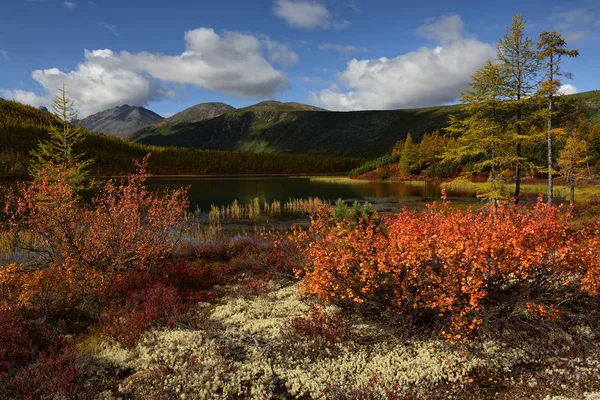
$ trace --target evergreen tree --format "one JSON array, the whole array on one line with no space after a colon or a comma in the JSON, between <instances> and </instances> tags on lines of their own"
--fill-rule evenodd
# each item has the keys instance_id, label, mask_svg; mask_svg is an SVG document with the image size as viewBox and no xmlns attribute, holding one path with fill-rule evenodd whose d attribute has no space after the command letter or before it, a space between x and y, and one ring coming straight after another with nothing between
<instances>
[{"instance_id":1,"label":"evergreen tree","mask_svg":"<svg viewBox=\"0 0 600 400\"><path fill-rule=\"evenodd\" d=\"M84 159L85 153L79 153L74 149L86 138L86 131L80 127L73 124L77 119L78 113L74 108L74 102L67 97L68 92L63 81L63 84L58 95L54 97L52 108L52 112L58 121L58 125L52 123L49 128L49 139L38 142L37 149L31 151L30 169L30 173L35 176L40 170L53 166L62 166L68 169L73 169L72 184L74 188L82 188L84 183L88 178L89 172L87 168L93 161L88 159Z\"/></svg>"},{"instance_id":2,"label":"evergreen tree","mask_svg":"<svg viewBox=\"0 0 600 400\"><path fill-rule=\"evenodd\" d=\"M409 131L406 138L399 162L399 168L402 173L409 174L418 171L420 166L419 163L419 146L413 142L410 132Z\"/></svg>"},{"instance_id":3,"label":"evergreen tree","mask_svg":"<svg viewBox=\"0 0 600 400\"><path fill-rule=\"evenodd\" d=\"M570 73L562 71L560 67L563 56L571 57L575 57L579 55L578 50L568 50L566 42L562 36L556 30L541 32L538 45L539 53L539 59L544 62L545 72L545 78L539 92L547 98L548 103L547 126L547 139L548 195L548 204L552 205L553 189L552 125L553 109L553 98L557 95L561 82L559 77L564 76L568 78L573 77Z\"/></svg>"},{"instance_id":4,"label":"evergreen tree","mask_svg":"<svg viewBox=\"0 0 600 400\"><path fill-rule=\"evenodd\" d=\"M515 161L515 191L514 195L515 203L518 204L520 198L523 163L525 159L523 155L523 142L528 138L527 134L530 130L530 126L536 110L532 107L531 95L536 92L538 81L537 77L540 69L540 61L533 41L525 35L525 22L521 14L514 14L513 23L499 40L496 59L501 67L503 79L501 87L501 95L506 101L502 104L506 111L514 139L516 156Z\"/></svg>"},{"instance_id":5,"label":"evergreen tree","mask_svg":"<svg viewBox=\"0 0 600 400\"><path fill-rule=\"evenodd\" d=\"M458 137L456 147L447 150L443 156L445 162L460 162L473 161L472 168L475 173L489 172L490 186L480 193L480 197L490 199L495 209L498 199L503 197L503 189L498 177L500 169L509 165L515 161L515 156L510 150L510 141L502 101L502 85L505 80L504 71L500 65L488 61L486 65L475 73L471 78L470 89L463 92L461 98L462 108L467 117L461 120L451 116L449 123L448 132Z\"/></svg>"}]
</instances>

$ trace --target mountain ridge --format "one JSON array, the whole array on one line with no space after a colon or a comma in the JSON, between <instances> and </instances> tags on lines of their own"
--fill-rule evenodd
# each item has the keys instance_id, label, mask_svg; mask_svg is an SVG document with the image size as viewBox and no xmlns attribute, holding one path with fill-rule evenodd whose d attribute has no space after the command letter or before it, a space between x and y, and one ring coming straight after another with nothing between
<instances>
[{"instance_id":1,"label":"mountain ridge","mask_svg":"<svg viewBox=\"0 0 600 400\"><path fill-rule=\"evenodd\" d=\"M458 117L462 114L460 105L446 105L434 107L392 110L346 111L330 111L298 103L283 103L275 101L267 101L250 106L230 111L211 119L177 125L164 126L154 125L146 127L127 137L131 141L153 145L183 147L230 151L245 151L261 153L317 154L369 158L375 158L388 153L397 141L405 139L409 132L417 143L424 134L446 126L449 115L453 114ZM600 90L568 95L578 101L581 110L593 123L600 122Z\"/></svg>"}]
</instances>

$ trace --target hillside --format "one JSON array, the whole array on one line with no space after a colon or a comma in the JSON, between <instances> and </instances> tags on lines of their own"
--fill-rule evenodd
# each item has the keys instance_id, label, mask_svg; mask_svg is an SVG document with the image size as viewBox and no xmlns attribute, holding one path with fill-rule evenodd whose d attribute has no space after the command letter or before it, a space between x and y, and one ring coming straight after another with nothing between
<instances>
[{"instance_id":1,"label":"hillside","mask_svg":"<svg viewBox=\"0 0 600 400\"><path fill-rule=\"evenodd\" d=\"M590 91L576 94L569 96L577 100L578 100L580 109L590 120L592 124L600 123L600 90Z\"/></svg>"},{"instance_id":2,"label":"hillside","mask_svg":"<svg viewBox=\"0 0 600 400\"><path fill-rule=\"evenodd\" d=\"M176 125L193 123L214 118L219 116L227 112L235 110L235 108L227 104L216 102L209 103L203 103L193 106L182 111L157 123L156 126L164 127Z\"/></svg>"},{"instance_id":3,"label":"hillside","mask_svg":"<svg viewBox=\"0 0 600 400\"><path fill-rule=\"evenodd\" d=\"M445 106L401 110L377 111L333 112L295 103L282 103L270 101L228 112L216 118L208 120L171 126L162 126L156 125L142 129L128 138L133 141L146 144L209 149L245 151L267 153L297 153L328 154L368 158L373 158L389 152L396 141L404 138L410 130L415 141L419 141L423 134L445 126L450 114L459 114L459 106ZM600 90L573 95L579 102L583 112L594 121L600 120Z\"/></svg>"},{"instance_id":4,"label":"hillside","mask_svg":"<svg viewBox=\"0 0 600 400\"><path fill-rule=\"evenodd\" d=\"M325 154L371 158L388 152L397 140L404 137L409 130L417 140L425 133L444 126L449 114L459 112L457 106L448 106L409 110L381 111L335 112L304 108L309 106L295 107L289 104L268 102L230 112L213 119L190 124L166 127L154 126L143 129L133 134L129 139L136 142L148 144L209 149L244 151L267 153L298 153Z\"/></svg>"},{"instance_id":5,"label":"hillside","mask_svg":"<svg viewBox=\"0 0 600 400\"><path fill-rule=\"evenodd\" d=\"M134 107L127 105L123 105L91 115L79 121L79 124L86 129L93 132L116 136L120 137L124 137L140 129L163 120L163 117L149 110L142 107Z\"/></svg>"},{"instance_id":6,"label":"hillside","mask_svg":"<svg viewBox=\"0 0 600 400\"><path fill-rule=\"evenodd\" d=\"M305 155L267 154L246 153L158 147L122 141L116 137L93 133L89 133L86 139L78 151L85 152L87 156L96 160L92 167L94 173L103 175L128 173L132 171L134 158L140 158L152 151L149 169L154 174L252 174L340 173L347 172L360 164L362 160L351 158ZM52 114L14 102L0 99L0 178L26 176L30 151L35 148L38 141L47 137L48 126L56 121Z\"/></svg>"}]
</instances>

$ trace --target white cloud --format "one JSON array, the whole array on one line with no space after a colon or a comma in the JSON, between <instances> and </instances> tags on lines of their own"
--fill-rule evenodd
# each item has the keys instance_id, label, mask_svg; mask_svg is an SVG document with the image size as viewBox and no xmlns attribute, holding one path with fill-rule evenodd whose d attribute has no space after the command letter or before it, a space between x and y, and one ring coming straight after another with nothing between
<instances>
[{"instance_id":1,"label":"white cloud","mask_svg":"<svg viewBox=\"0 0 600 400\"><path fill-rule=\"evenodd\" d=\"M578 90L574 85L570 84L564 84L559 87L558 92L560 94L568 95L570 94L574 94L578 93Z\"/></svg>"},{"instance_id":2,"label":"white cloud","mask_svg":"<svg viewBox=\"0 0 600 400\"><path fill-rule=\"evenodd\" d=\"M350 22L343 20L335 20L325 5L317 1L309 0L275 0L273 8L275 15L285 20L289 26L297 28L320 28L327 29L331 28L338 29L344 29L350 26Z\"/></svg>"},{"instance_id":3,"label":"white cloud","mask_svg":"<svg viewBox=\"0 0 600 400\"><path fill-rule=\"evenodd\" d=\"M69 1L65 1L63 4L63 6L65 9L72 10L76 8L77 8L77 4L73 2Z\"/></svg>"},{"instance_id":4,"label":"white cloud","mask_svg":"<svg viewBox=\"0 0 600 400\"><path fill-rule=\"evenodd\" d=\"M348 62L345 70L338 75L338 83L324 90L311 92L311 101L329 109L342 110L389 109L432 106L455 101L461 90L467 87L471 75L496 53L494 46L466 36L463 23L457 16L451 15L432 21L417 30L418 33L434 41L436 46L422 47L415 51L392 58L381 57L376 59L352 60Z\"/></svg>"},{"instance_id":5,"label":"white cloud","mask_svg":"<svg viewBox=\"0 0 600 400\"><path fill-rule=\"evenodd\" d=\"M359 47L352 45L343 45L331 43L322 43L319 47L319 49L324 50L332 50L343 54L347 54L363 52L367 50L367 49L363 47Z\"/></svg>"},{"instance_id":6,"label":"white cloud","mask_svg":"<svg viewBox=\"0 0 600 400\"><path fill-rule=\"evenodd\" d=\"M20 90L21 89L11 90L6 90L0 89L0 93L5 99L12 100L25 104L28 104L37 107L44 106L48 106L50 102L47 98L38 95L32 92Z\"/></svg>"},{"instance_id":7,"label":"white cloud","mask_svg":"<svg viewBox=\"0 0 600 400\"><path fill-rule=\"evenodd\" d=\"M452 14L442 18L436 19L428 19L425 24L416 29L416 33L430 40L441 44L455 42L463 40L465 33L465 25L459 15Z\"/></svg>"},{"instance_id":8,"label":"white cloud","mask_svg":"<svg viewBox=\"0 0 600 400\"><path fill-rule=\"evenodd\" d=\"M270 60L279 64L285 67L288 67L296 64L300 61L298 55L287 46L275 41L270 40L266 35L262 40L267 49L269 58Z\"/></svg>"},{"instance_id":9,"label":"white cloud","mask_svg":"<svg viewBox=\"0 0 600 400\"><path fill-rule=\"evenodd\" d=\"M117 30L115 25L110 25L106 23L102 22L100 22L99 21L98 26L107 30L111 33L116 36L119 36L119 34Z\"/></svg>"},{"instance_id":10,"label":"white cloud","mask_svg":"<svg viewBox=\"0 0 600 400\"><path fill-rule=\"evenodd\" d=\"M144 105L151 100L171 95L158 81L196 85L207 89L247 98L269 96L287 87L287 76L281 71L277 70L268 62L263 53L267 53L272 60L287 65L298 61L296 54L280 43L248 34L229 32L219 35L206 27L185 32L185 51L181 54L172 56L147 52L135 53L124 52L116 53L109 49L85 50L84 59L73 71L64 72L56 68L33 71L32 76L42 87L44 94L40 97L31 92L3 91L19 101L37 105L44 99L51 99L64 80L72 97L81 113L81 117L123 104Z\"/></svg>"},{"instance_id":11,"label":"white cloud","mask_svg":"<svg viewBox=\"0 0 600 400\"><path fill-rule=\"evenodd\" d=\"M0 53L5 60L9 61L10 59L8 55L8 53L5 49L1 49L0 52Z\"/></svg>"}]
</instances>

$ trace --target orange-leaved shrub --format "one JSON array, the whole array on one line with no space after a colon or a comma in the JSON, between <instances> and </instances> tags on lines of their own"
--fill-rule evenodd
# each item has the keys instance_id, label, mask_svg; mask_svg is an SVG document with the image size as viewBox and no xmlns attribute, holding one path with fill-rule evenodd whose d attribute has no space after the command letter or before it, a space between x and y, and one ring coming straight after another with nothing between
<instances>
[{"instance_id":1,"label":"orange-leaved shrub","mask_svg":"<svg viewBox=\"0 0 600 400\"><path fill-rule=\"evenodd\" d=\"M557 207L549 207L540 200L534 207L500 206L497 211L461 211L451 208L448 203L434 204L424 211L404 211L382 219L373 210L356 207L352 213L339 205L333 212L325 207L311 217L311 226L306 230L295 230L292 237L307 259L306 266L297 270L303 291L342 304L359 303L402 314L408 326L425 325L436 328L448 338L460 339L478 330L491 309L496 308L506 315L519 315L545 320L560 318L560 311L576 298L597 296L600 288L600 225L573 232Z\"/></svg>"},{"instance_id":2,"label":"orange-leaved shrub","mask_svg":"<svg viewBox=\"0 0 600 400\"><path fill-rule=\"evenodd\" d=\"M69 185L73 170L60 166L52 166L39 172L32 181L19 184L17 191L8 197L4 211L8 215L7 228L15 239L15 247L22 251L24 258L8 268L0 266L0 296L7 293L0 301L6 308L10 299L24 305L40 293L40 289L48 275L59 277L64 293L98 292L120 275L132 270L150 270L163 264L180 237L183 228L188 202L185 189L169 190L159 194L149 191L143 184L150 175L146 172L147 156L141 163L137 163L137 171L120 182L109 180L94 196L91 203L83 200Z\"/></svg>"}]
</instances>

